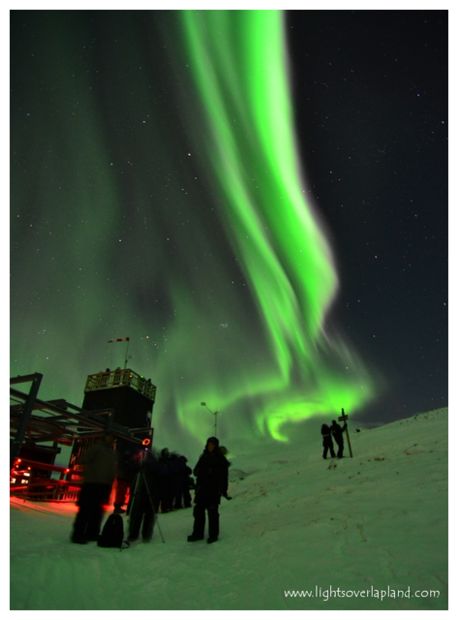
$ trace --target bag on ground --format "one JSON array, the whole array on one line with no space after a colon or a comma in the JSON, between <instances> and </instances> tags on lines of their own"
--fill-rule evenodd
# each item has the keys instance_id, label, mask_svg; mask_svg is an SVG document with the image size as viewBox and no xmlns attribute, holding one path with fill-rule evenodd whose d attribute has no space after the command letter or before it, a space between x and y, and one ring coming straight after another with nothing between
<instances>
[{"instance_id":1,"label":"bag on ground","mask_svg":"<svg viewBox=\"0 0 458 620\"><path fill-rule=\"evenodd\" d=\"M122 546L124 535L124 527L123 520L120 514L111 514L108 518L103 528L98 540L98 546L105 547L114 547L121 548Z\"/></svg>"}]
</instances>

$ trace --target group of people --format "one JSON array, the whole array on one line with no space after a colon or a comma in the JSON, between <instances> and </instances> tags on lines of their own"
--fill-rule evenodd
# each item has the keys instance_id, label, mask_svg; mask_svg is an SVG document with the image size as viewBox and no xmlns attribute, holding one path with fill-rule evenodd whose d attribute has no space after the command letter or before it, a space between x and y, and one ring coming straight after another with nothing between
<instances>
[{"instance_id":1,"label":"group of people","mask_svg":"<svg viewBox=\"0 0 458 620\"><path fill-rule=\"evenodd\" d=\"M174 509L191 506L190 488L194 488L194 523L192 532L188 537L189 542L204 539L205 519L208 514L208 542L212 543L219 539L219 515L218 508L222 496L228 498L228 472L230 464L226 457L227 450L220 445L217 437L210 437L193 471L187 466L185 457L171 453L165 447L158 456L149 449L136 453L134 458L127 453L121 454L121 458L116 458L113 435L107 434L87 450L83 459L84 479L78 500L79 509L73 525L72 542L82 544L98 539L102 523L104 506L109 501L113 480L117 477L117 486L114 513L126 512L123 508L128 489L130 497L127 512L129 516L127 541L134 542L141 536L144 542L150 541L153 534L155 516L159 511L168 512ZM196 479L192 480L192 472Z\"/></svg>"},{"instance_id":2,"label":"group of people","mask_svg":"<svg viewBox=\"0 0 458 620\"><path fill-rule=\"evenodd\" d=\"M204 539L206 517L208 517L208 543L214 543L219 538L219 506L222 497L231 499L228 495L228 473L230 464L226 457L227 451L215 436L208 438L203 451L193 471L188 465L186 457L171 453L165 447L158 456L149 449L135 453L135 459L126 452L117 460L114 448L114 435L108 434L88 449L83 460L84 470L84 480L78 500L79 509L75 519L71 538L72 542L82 544L99 538L103 515L104 505L108 503L113 482L117 477L117 488L114 513L123 513L127 493L129 489L129 504L126 510L129 516L128 541L133 542L141 536L144 543L152 539L156 513L191 506L190 488L194 488L193 530L186 540L192 542ZM343 434L346 429L346 424L342 427L334 420L330 426L323 424L321 428L323 443L323 458L327 459L328 451L332 459L336 456L333 440L337 446L337 458L343 458L344 442ZM195 477L195 484L191 476L192 472Z\"/></svg>"},{"instance_id":3,"label":"group of people","mask_svg":"<svg viewBox=\"0 0 458 620\"><path fill-rule=\"evenodd\" d=\"M323 443L323 459L326 459L329 450L331 458L335 458L336 455L334 449L333 438L337 445L337 458L343 458L344 442L343 434L347 427L346 422L342 428L334 419L331 425L323 424L321 428L321 432Z\"/></svg>"},{"instance_id":4,"label":"group of people","mask_svg":"<svg viewBox=\"0 0 458 620\"><path fill-rule=\"evenodd\" d=\"M155 512L169 512L173 510L190 507L192 502L190 491L194 486L191 469L187 464L187 457L170 451L165 447L155 459L156 466L155 471ZM132 497L134 483L142 461L147 452L125 450L118 450L118 464L116 481L115 512L121 514L125 512L124 507L128 491Z\"/></svg>"}]
</instances>

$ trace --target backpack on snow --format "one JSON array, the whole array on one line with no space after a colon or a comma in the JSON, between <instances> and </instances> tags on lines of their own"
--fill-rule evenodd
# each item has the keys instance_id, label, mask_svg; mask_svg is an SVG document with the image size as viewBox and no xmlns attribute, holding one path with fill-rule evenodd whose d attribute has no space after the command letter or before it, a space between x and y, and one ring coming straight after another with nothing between
<instances>
[{"instance_id":1,"label":"backpack on snow","mask_svg":"<svg viewBox=\"0 0 458 620\"><path fill-rule=\"evenodd\" d=\"M114 547L121 548L123 544L124 532L124 527L123 520L120 514L111 514L105 523L97 543L101 547Z\"/></svg>"}]
</instances>

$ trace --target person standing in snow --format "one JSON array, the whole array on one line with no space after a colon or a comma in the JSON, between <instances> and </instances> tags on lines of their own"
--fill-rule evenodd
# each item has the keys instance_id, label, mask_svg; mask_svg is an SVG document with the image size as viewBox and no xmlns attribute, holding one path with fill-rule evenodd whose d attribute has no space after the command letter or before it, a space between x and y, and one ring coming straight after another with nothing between
<instances>
[{"instance_id":1,"label":"person standing in snow","mask_svg":"<svg viewBox=\"0 0 458 620\"><path fill-rule=\"evenodd\" d=\"M84 544L90 541L98 540L103 516L103 506L108 502L113 482L116 475L116 455L113 448L114 444L114 436L108 432L87 450L82 460L84 481L79 496L77 504L79 509L74 522L71 538L72 543Z\"/></svg>"},{"instance_id":2,"label":"person standing in snow","mask_svg":"<svg viewBox=\"0 0 458 620\"><path fill-rule=\"evenodd\" d=\"M228 482L228 469L230 464L219 449L219 440L215 437L211 437L207 440L205 448L195 467L193 472L196 477L194 520L193 533L187 537L190 543L204 538L205 516L206 511L208 515L208 527L209 535L207 542L212 543L218 540L219 532L219 516L218 507L222 496L227 498Z\"/></svg>"},{"instance_id":3,"label":"person standing in snow","mask_svg":"<svg viewBox=\"0 0 458 620\"><path fill-rule=\"evenodd\" d=\"M159 459L159 479L160 509L161 513L170 512L172 509L173 490L172 486L173 482L172 470L171 472L170 454L168 448L162 448Z\"/></svg>"},{"instance_id":4,"label":"person standing in snow","mask_svg":"<svg viewBox=\"0 0 458 620\"><path fill-rule=\"evenodd\" d=\"M323 459L326 459L328 451L329 449L331 458L334 458L335 456L334 448L332 439L331 430L327 424L323 424L321 428L321 433L323 441Z\"/></svg>"},{"instance_id":5,"label":"person standing in snow","mask_svg":"<svg viewBox=\"0 0 458 620\"><path fill-rule=\"evenodd\" d=\"M125 505L127 493L131 488L132 481L135 474L135 468L132 451L125 446L121 446L117 445L117 465L116 490L114 504L114 512L118 514L122 514L126 511L122 508Z\"/></svg>"},{"instance_id":6,"label":"person standing in snow","mask_svg":"<svg viewBox=\"0 0 458 620\"><path fill-rule=\"evenodd\" d=\"M156 457L151 451L146 451L143 455L143 459L135 482L129 512L129 528L128 541L132 542L137 540L141 531L142 538L143 542L149 542L152 538L155 520L159 504L159 465Z\"/></svg>"},{"instance_id":7,"label":"person standing in snow","mask_svg":"<svg viewBox=\"0 0 458 620\"><path fill-rule=\"evenodd\" d=\"M342 428L337 422L333 419L331 427L331 432L334 439L338 447L337 458L342 458L344 445L343 433L346 429L346 422Z\"/></svg>"},{"instance_id":8,"label":"person standing in snow","mask_svg":"<svg viewBox=\"0 0 458 620\"><path fill-rule=\"evenodd\" d=\"M174 499L174 508L177 509L190 507L192 502L190 492L190 477L192 473L191 469L187 464L187 457L180 455L178 457L178 475L176 491L176 495Z\"/></svg>"}]
</instances>

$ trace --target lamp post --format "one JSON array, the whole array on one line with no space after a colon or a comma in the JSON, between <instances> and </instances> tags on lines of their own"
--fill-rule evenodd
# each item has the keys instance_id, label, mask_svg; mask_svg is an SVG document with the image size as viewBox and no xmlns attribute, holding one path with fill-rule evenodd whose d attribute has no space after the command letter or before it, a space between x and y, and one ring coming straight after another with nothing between
<instances>
[{"instance_id":1,"label":"lamp post","mask_svg":"<svg viewBox=\"0 0 458 620\"><path fill-rule=\"evenodd\" d=\"M214 414L214 436L217 437L217 419L218 411L213 411L207 406L206 402L201 402L201 406L205 407L213 416Z\"/></svg>"}]
</instances>

